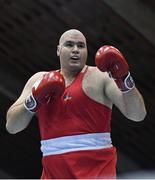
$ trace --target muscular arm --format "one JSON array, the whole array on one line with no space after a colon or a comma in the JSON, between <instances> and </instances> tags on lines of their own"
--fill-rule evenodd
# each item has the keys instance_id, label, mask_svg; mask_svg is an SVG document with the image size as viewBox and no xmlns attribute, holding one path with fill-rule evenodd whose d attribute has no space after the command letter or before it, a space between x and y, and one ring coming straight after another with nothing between
<instances>
[{"instance_id":1,"label":"muscular arm","mask_svg":"<svg viewBox=\"0 0 155 180\"><path fill-rule=\"evenodd\" d=\"M140 93L136 87L135 87L131 90L129 92L123 93L119 89L115 83L112 79L107 77L107 80L105 86L105 94L112 102L122 113L124 115L129 119L135 121L141 121L145 118L146 114L146 111L142 95Z\"/></svg>"},{"instance_id":2,"label":"muscular arm","mask_svg":"<svg viewBox=\"0 0 155 180\"><path fill-rule=\"evenodd\" d=\"M142 97L139 91L136 89L135 84L130 74L128 64L125 58L121 52L116 48L112 46L107 45L103 45L97 52L95 58L95 62L99 70L103 72L107 72L110 73L110 74L113 79L113 80L107 77L106 79L105 86L104 91L105 89L105 96L107 96L112 102L112 103L116 105L119 109L127 118L132 120L135 121L140 121L144 119L146 114L146 112L144 102Z\"/></svg>"},{"instance_id":3,"label":"muscular arm","mask_svg":"<svg viewBox=\"0 0 155 180\"><path fill-rule=\"evenodd\" d=\"M6 128L9 133L14 134L20 131L21 131L27 127L33 116L34 115L27 110L25 108L23 104L24 102L19 103L17 102L13 104L9 109L7 113L7 119Z\"/></svg>"},{"instance_id":4,"label":"muscular arm","mask_svg":"<svg viewBox=\"0 0 155 180\"><path fill-rule=\"evenodd\" d=\"M21 131L27 127L31 120L34 114L25 109L24 104L25 99L31 92L32 87L35 82L38 78L41 78L44 73L45 72L40 72L38 73L37 73L29 79L24 88L20 96L15 103L11 106L7 112L6 120L7 120L6 124L6 128L8 132L14 134L20 131Z\"/></svg>"}]
</instances>

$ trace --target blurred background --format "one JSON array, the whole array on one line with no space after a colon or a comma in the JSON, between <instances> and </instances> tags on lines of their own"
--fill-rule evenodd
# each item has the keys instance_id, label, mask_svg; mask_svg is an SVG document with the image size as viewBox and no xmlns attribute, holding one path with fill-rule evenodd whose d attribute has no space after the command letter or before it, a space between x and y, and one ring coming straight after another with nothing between
<instances>
[{"instance_id":1,"label":"blurred background","mask_svg":"<svg viewBox=\"0 0 155 180\"><path fill-rule=\"evenodd\" d=\"M136 83L136 85L144 98L147 110L147 115L144 121L137 123L126 119L114 106L112 117L112 137L113 143L117 148L118 154L117 173L119 178L137 177L154 178L155 164L155 94L155 73L155 1L153 0L57 0L0 0L0 96L0 178L40 178L41 168L40 135L38 129L37 119L34 117L27 129L14 135L10 135L5 129L6 117L6 111L17 98L20 94L27 80L35 73L39 71L47 71L59 68L59 60L56 55L56 50L59 38L63 32L69 29L74 28L78 29L83 32L87 39L89 52L88 65L94 65L94 56L99 47L105 44L109 44L115 46L122 51L128 62L130 67L130 71Z\"/></svg>"}]
</instances>

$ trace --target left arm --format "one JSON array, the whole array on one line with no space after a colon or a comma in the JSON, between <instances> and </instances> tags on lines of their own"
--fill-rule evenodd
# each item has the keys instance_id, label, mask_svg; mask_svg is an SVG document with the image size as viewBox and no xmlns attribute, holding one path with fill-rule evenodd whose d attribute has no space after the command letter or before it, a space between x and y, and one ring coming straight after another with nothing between
<instances>
[{"instance_id":1,"label":"left arm","mask_svg":"<svg viewBox=\"0 0 155 180\"><path fill-rule=\"evenodd\" d=\"M146 111L143 98L139 91L138 90L135 86L135 84L130 74L129 69L127 62L124 57L119 50L112 46L109 46L105 45L98 50L96 54L96 60L95 58L96 65L100 71L104 72L106 71L109 73L112 78L107 77L106 80L104 90L105 96L109 98L113 104L115 104L122 113L129 119L135 121L142 121L145 117L146 115Z\"/></svg>"},{"instance_id":2,"label":"left arm","mask_svg":"<svg viewBox=\"0 0 155 180\"><path fill-rule=\"evenodd\" d=\"M141 121L145 118L146 114L146 111L144 101L142 96L136 87L135 87L131 90L125 93L123 93L118 88L116 84L113 80L109 78L106 83L105 86L104 92L105 94L112 102L122 113L124 116L131 120L136 121Z\"/></svg>"}]
</instances>

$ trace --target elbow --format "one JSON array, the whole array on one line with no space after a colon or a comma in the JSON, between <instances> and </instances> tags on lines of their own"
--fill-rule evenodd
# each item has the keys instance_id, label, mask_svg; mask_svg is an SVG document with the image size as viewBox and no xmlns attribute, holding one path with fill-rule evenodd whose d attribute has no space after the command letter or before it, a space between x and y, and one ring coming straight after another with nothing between
<instances>
[{"instance_id":1,"label":"elbow","mask_svg":"<svg viewBox=\"0 0 155 180\"><path fill-rule=\"evenodd\" d=\"M9 123L6 123L6 129L8 133L12 134L16 134L18 131L16 129L9 125Z\"/></svg>"},{"instance_id":2,"label":"elbow","mask_svg":"<svg viewBox=\"0 0 155 180\"><path fill-rule=\"evenodd\" d=\"M12 134L16 134L16 133L20 132L26 128L26 126L19 126L18 122L17 124L7 121L6 125L6 129L8 133Z\"/></svg>"},{"instance_id":3,"label":"elbow","mask_svg":"<svg viewBox=\"0 0 155 180\"><path fill-rule=\"evenodd\" d=\"M146 117L147 113L145 112L147 111L143 112L139 119L141 119L138 121L143 121Z\"/></svg>"},{"instance_id":4,"label":"elbow","mask_svg":"<svg viewBox=\"0 0 155 180\"><path fill-rule=\"evenodd\" d=\"M16 132L11 128L6 125L6 129L8 133L12 134L16 134Z\"/></svg>"},{"instance_id":5,"label":"elbow","mask_svg":"<svg viewBox=\"0 0 155 180\"><path fill-rule=\"evenodd\" d=\"M145 118L145 116L137 116L135 117L131 117L127 118L135 122L140 122L144 120Z\"/></svg>"},{"instance_id":6,"label":"elbow","mask_svg":"<svg viewBox=\"0 0 155 180\"><path fill-rule=\"evenodd\" d=\"M140 122L144 120L147 114L146 110L145 110L141 112L137 114L138 113L134 114L131 114L129 115L130 114L126 115L127 118L135 122Z\"/></svg>"},{"instance_id":7,"label":"elbow","mask_svg":"<svg viewBox=\"0 0 155 180\"><path fill-rule=\"evenodd\" d=\"M6 121L7 119L6 124L6 126L5 126L8 133L12 134L16 134L17 132L14 126L11 122L10 116L9 112L7 112Z\"/></svg>"},{"instance_id":8,"label":"elbow","mask_svg":"<svg viewBox=\"0 0 155 180\"><path fill-rule=\"evenodd\" d=\"M21 131L23 129L19 128L18 123L17 125L14 121L14 124L8 117L7 119L6 126L5 126L8 133L13 134L15 134Z\"/></svg>"},{"instance_id":9,"label":"elbow","mask_svg":"<svg viewBox=\"0 0 155 180\"><path fill-rule=\"evenodd\" d=\"M21 131L26 128L26 124L24 123L20 123L22 122L20 118L21 117L15 116L9 111L8 110L6 117L6 125L5 127L8 133L13 134L15 134Z\"/></svg>"}]
</instances>

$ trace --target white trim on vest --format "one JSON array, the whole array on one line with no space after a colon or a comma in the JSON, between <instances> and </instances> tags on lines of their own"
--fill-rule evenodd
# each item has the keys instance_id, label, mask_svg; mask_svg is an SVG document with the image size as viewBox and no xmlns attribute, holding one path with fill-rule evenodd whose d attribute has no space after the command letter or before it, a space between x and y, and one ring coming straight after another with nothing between
<instances>
[{"instance_id":1,"label":"white trim on vest","mask_svg":"<svg viewBox=\"0 0 155 180\"><path fill-rule=\"evenodd\" d=\"M92 150L103 149L112 147L112 143L110 135L110 133L91 133L89 134L84 134L69 136L60 137L41 141L41 150L43 154L43 156L60 154L70 152L85 150Z\"/></svg>"}]
</instances>

